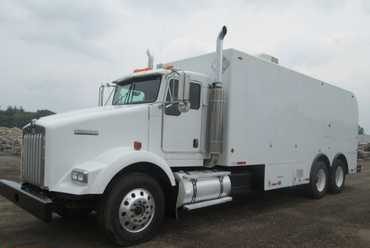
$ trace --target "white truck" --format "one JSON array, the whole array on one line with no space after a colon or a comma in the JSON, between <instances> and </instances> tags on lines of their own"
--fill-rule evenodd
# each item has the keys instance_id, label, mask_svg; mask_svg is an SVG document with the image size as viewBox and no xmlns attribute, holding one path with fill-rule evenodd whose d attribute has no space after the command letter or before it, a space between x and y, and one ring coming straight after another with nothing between
<instances>
[{"instance_id":1,"label":"white truck","mask_svg":"<svg viewBox=\"0 0 370 248\"><path fill-rule=\"evenodd\" d=\"M104 88L100 89L99 107L54 115L36 120L24 127L21 167L21 183L4 180L0 180L0 194L44 221L51 221L53 213L74 218L95 211L101 224L113 241L120 245L128 245L148 240L155 235L166 215L176 216L179 209L190 210L232 201L235 197L248 197L248 191L265 191L304 184L308 193L314 198L321 198L327 191L338 193L343 190L346 175L358 173L357 158L358 107L355 94L280 66L275 58L267 56L255 57L234 49L223 50L222 45L227 30L224 26L217 37L217 52L190 58L158 66L153 70L153 58L149 54L149 66L114 82L110 104L104 105Z\"/></svg>"}]
</instances>

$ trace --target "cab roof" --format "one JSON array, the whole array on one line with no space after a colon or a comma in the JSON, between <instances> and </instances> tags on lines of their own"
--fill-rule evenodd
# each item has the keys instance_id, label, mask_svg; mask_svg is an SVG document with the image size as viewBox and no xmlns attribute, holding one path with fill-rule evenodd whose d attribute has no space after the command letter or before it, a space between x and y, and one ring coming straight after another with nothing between
<instances>
[{"instance_id":1,"label":"cab roof","mask_svg":"<svg viewBox=\"0 0 370 248\"><path fill-rule=\"evenodd\" d=\"M154 75L163 75L167 74L171 72L171 70L163 69L155 69L153 70L148 70L139 72L135 72L118 79L112 82L112 83L117 84L121 83L120 82L128 80L128 79L142 77Z\"/></svg>"}]
</instances>

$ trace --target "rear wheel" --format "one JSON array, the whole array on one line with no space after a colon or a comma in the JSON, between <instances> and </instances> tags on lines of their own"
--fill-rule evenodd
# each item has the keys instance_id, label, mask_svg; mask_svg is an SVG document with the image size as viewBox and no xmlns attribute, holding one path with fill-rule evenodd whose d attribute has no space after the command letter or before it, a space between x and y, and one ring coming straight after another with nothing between
<instances>
[{"instance_id":1,"label":"rear wheel","mask_svg":"<svg viewBox=\"0 0 370 248\"><path fill-rule=\"evenodd\" d=\"M328 185L328 180L329 176L328 175L328 171L327 167L325 163L321 161L318 161L313 164L310 175L310 182L307 186L307 191L311 198L318 199L323 197L327 191Z\"/></svg>"},{"instance_id":2,"label":"rear wheel","mask_svg":"<svg viewBox=\"0 0 370 248\"><path fill-rule=\"evenodd\" d=\"M343 191L345 185L346 169L345 164L340 160L335 160L331 169L330 178L330 182L329 189L331 193L339 193Z\"/></svg>"},{"instance_id":3,"label":"rear wheel","mask_svg":"<svg viewBox=\"0 0 370 248\"><path fill-rule=\"evenodd\" d=\"M157 181L148 175L140 173L133 173L120 177L114 184L111 190L102 202L99 212L99 218L103 227L111 239L118 245L130 245L142 242L151 239L158 231L163 221L165 212L165 203L163 190Z\"/></svg>"}]
</instances>

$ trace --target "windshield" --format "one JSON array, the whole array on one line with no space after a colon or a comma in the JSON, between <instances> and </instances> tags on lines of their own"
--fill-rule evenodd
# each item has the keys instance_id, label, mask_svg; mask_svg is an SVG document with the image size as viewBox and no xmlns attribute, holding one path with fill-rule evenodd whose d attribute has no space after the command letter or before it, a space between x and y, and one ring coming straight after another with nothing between
<instances>
[{"instance_id":1,"label":"windshield","mask_svg":"<svg viewBox=\"0 0 370 248\"><path fill-rule=\"evenodd\" d=\"M151 103L156 101L158 94L160 86L161 79L161 75L151 75L151 76L132 78L118 83L114 94L112 104L115 105L133 104L146 103Z\"/></svg>"}]
</instances>

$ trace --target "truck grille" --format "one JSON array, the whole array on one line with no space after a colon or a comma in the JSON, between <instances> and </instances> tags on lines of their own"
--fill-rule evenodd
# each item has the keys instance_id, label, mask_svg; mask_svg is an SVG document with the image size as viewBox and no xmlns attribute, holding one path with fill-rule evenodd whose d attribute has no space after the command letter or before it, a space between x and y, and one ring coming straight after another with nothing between
<instances>
[{"instance_id":1,"label":"truck grille","mask_svg":"<svg viewBox=\"0 0 370 248\"><path fill-rule=\"evenodd\" d=\"M41 187L44 186L45 152L45 131L43 127L31 125L23 129L23 138L21 174L24 182L30 183Z\"/></svg>"}]
</instances>

